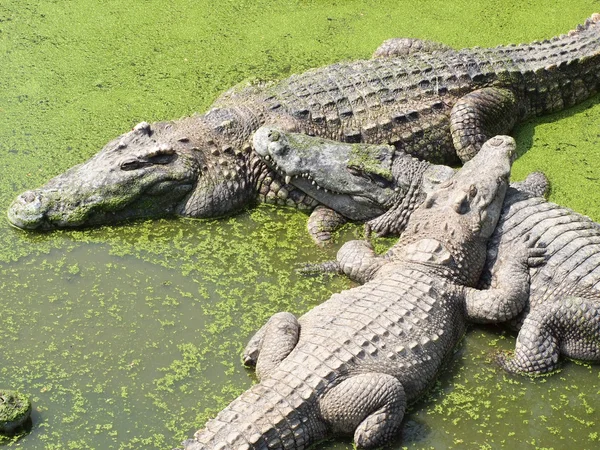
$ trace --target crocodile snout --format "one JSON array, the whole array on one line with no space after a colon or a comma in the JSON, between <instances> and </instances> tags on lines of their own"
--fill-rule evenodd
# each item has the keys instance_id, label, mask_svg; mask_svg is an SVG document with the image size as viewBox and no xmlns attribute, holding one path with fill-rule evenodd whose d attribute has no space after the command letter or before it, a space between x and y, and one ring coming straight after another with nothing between
<instances>
[{"instance_id":1,"label":"crocodile snout","mask_svg":"<svg viewBox=\"0 0 600 450\"><path fill-rule=\"evenodd\" d=\"M41 192L33 190L34 191L28 191L18 196L9 208L7 213L9 222L16 227L24 229L35 229L40 227L44 219L46 210Z\"/></svg>"}]
</instances>

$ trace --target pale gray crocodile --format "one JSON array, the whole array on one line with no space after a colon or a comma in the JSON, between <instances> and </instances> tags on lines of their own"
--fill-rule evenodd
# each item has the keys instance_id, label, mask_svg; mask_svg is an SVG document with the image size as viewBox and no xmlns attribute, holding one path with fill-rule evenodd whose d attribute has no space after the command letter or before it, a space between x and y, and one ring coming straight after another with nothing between
<instances>
[{"instance_id":1,"label":"pale gray crocodile","mask_svg":"<svg viewBox=\"0 0 600 450\"><path fill-rule=\"evenodd\" d=\"M546 373L557 368L560 354L588 361L600 361L600 226L590 219L542 198L548 187L547 179L541 173L533 173L523 182L513 183L507 193L499 223L488 244L488 255L479 288L494 287L469 314L471 320L482 323L510 322L520 331L514 358L500 361L508 371L535 374ZM296 184L322 203L334 209L352 207L350 194L358 189L366 193L387 213L370 221L376 229L398 233L403 230L413 210L421 204L435 182L441 182L454 170L444 166L436 166L411 158L389 146L371 146L363 144L348 144L262 127L254 136L254 148L269 164L292 178L291 183ZM405 177L400 184L413 186L412 192L399 195L402 201L394 204L397 177ZM515 260L527 261L530 268L528 273L515 268ZM326 264L328 270L338 271L338 266ZM325 268L321 265L316 265L317 271Z\"/></svg>"},{"instance_id":2,"label":"pale gray crocodile","mask_svg":"<svg viewBox=\"0 0 600 450\"><path fill-rule=\"evenodd\" d=\"M470 305L477 304L481 291L474 289L485 261L486 241L495 228L508 183L511 161L515 154L514 140L506 135L489 140L477 155L449 180L438 187L413 214L407 228L397 243L385 257L377 256L365 241L352 241L343 245L338 254L339 264L348 275L365 284L337 294L298 319L290 313L279 313L273 316L250 341L244 353L245 364L255 365L260 382L236 399L189 440L184 443L186 450L247 449L304 449L314 443L337 434L353 434L357 448L379 447L397 434L407 405L421 395L433 381L463 334Z\"/></svg>"},{"instance_id":3,"label":"pale gray crocodile","mask_svg":"<svg viewBox=\"0 0 600 450\"><path fill-rule=\"evenodd\" d=\"M519 331L514 357L509 358L501 354L500 361L507 371L536 375L547 373L558 368L560 355L593 362L600 362L600 224L569 209L516 190L509 190L498 226L489 242L487 259L480 286L494 288L491 292L497 292L497 288L506 288L503 298L492 294L480 304L478 311L473 313L479 322L490 323L504 322L515 318ZM519 257L531 247L533 241L545 248L545 263L529 269L530 286L529 293L513 286L522 286L523 274L514 272L514 259Z\"/></svg>"},{"instance_id":4,"label":"pale gray crocodile","mask_svg":"<svg viewBox=\"0 0 600 450\"><path fill-rule=\"evenodd\" d=\"M432 164L413 157L389 145L349 144L302 134L286 132L278 128L263 126L253 136L253 147L256 153L275 171L286 177L290 184L305 192L319 202L320 206L309 220L309 227L315 226L311 233L321 244L331 238L331 232L350 217L367 222L370 229L380 235L399 235L405 227L411 213L437 185L449 179L455 172L450 166ZM517 183L518 188L538 196L544 194L548 185L546 179L535 176L527 183ZM361 200L367 199L369 203L357 200L358 194Z\"/></svg>"},{"instance_id":5,"label":"pale gray crocodile","mask_svg":"<svg viewBox=\"0 0 600 450\"><path fill-rule=\"evenodd\" d=\"M318 202L287 184L285 178L270 170L256 155L249 144L249 138L261 125L270 124L292 131L348 142L387 143L410 154L436 162L468 161L488 137L510 131L514 124L530 117L567 108L595 94L600 82L600 15L596 14L575 30L550 40L530 44L456 50L442 44L412 39L394 39L382 44L372 59L335 64L271 83L258 83L234 88L221 96L207 113L171 122L141 123L131 131L110 142L92 159L51 180L43 187L23 193L10 205L8 220L17 227L28 229L47 229L109 223L130 219L174 215L190 217L214 217L232 213L261 200L313 209Z\"/></svg>"}]
</instances>

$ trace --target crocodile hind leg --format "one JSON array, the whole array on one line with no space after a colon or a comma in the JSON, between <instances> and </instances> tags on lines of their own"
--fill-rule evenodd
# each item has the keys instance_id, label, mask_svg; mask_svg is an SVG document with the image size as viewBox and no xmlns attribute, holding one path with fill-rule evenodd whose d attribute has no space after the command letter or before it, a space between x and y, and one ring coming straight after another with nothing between
<instances>
[{"instance_id":1,"label":"crocodile hind leg","mask_svg":"<svg viewBox=\"0 0 600 450\"><path fill-rule=\"evenodd\" d=\"M452 48L444 44L435 41L416 39L418 38L392 38L383 42L375 51L372 56L372 58L386 58L404 56L410 55L416 53L429 53L441 50L452 50Z\"/></svg>"},{"instance_id":2,"label":"crocodile hind leg","mask_svg":"<svg viewBox=\"0 0 600 450\"><path fill-rule=\"evenodd\" d=\"M487 87L469 93L458 100L452 108L450 118L450 129L456 152L463 163L470 160L487 140L493 136L510 132L519 117L519 104L514 93L508 89L493 87Z\"/></svg>"},{"instance_id":3,"label":"crocodile hind leg","mask_svg":"<svg viewBox=\"0 0 600 450\"><path fill-rule=\"evenodd\" d=\"M322 417L330 426L334 433L347 434L354 433L354 442L358 448L372 448L380 446L398 434L406 407L406 396L402 385L397 378L387 374L375 373L368 373L353 376L345 380L325 394L319 403Z\"/></svg>"},{"instance_id":4,"label":"crocodile hind leg","mask_svg":"<svg viewBox=\"0 0 600 450\"><path fill-rule=\"evenodd\" d=\"M338 229L347 222L347 219L342 215L332 209L322 205L319 205L314 209L309 218L307 225L309 233L316 244L320 246L324 246L331 243L332 233Z\"/></svg>"},{"instance_id":5,"label":"crocodile hind leg","mask_svg":"<svg viewBox=\"0 0 600 450\"><path fill-rule=\"evenodd\" d=\"M250 340L243 353L243 359L245 366L256 366L256 373L259 380L279 365L282 360L286 358L296 345L300 331L300 325L297 319L293 314L285 312L281 312L272 316L268 321Z\"/></svg>"},{"instance_id":6,"label":"crocodile hind leg","mask_svg":"<svg viewBox=\"0 0 600 450\"><path fill-rule=\"evenodd\" d=\"M551 300L546 307L532 310L525 320L518 336L513 358L507 358L501 355L499 359L500 364L509 372L537 375L551 372L558 367L559 356L561 353L568 357L590 361L600 361L600 309L598 302L578 297L569 297L564 300L560 298Z\"/></svg>"}]
</instances>

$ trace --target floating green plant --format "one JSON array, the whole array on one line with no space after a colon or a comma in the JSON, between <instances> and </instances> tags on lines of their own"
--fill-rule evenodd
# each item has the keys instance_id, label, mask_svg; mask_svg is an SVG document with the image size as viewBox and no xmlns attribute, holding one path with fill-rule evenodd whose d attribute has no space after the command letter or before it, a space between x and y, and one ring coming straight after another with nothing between
<instances>
[{"instance_id":1,"label":"floating green plant","mask_svg":"<svg viewBox=\"0 0 600 450\"><path fill-rule=\"evenodd\" d=\"M262 206L231 218L211 221L159 220L79 231L25 233L0 220L0 384L31 394L34 426L29 434L0 441L4 446L32 449L98 448L104 449L173 448L254 381L253 373L241 367L239 356L248 338L274 313L283 310L301 314L350 284L342 278L298 278L293 269L302 263L333 259L336 249L316 250L305 230L307 215L286 209ZM564 33L599 9L593 0L522 1L400 0L327 2L306 0L225 0L221 2L174 0L166 7L164 1L81 0L68 2L29 0L3 0L0 4L0 165L0 207L4 212L17 193L33 188L96 153L102 145L142 120L166 120L206 110L219 94L246 79L270 80L341 60L367 58L385 38L407 36L438 40L459 47L529 41ZM448 368L425 400L415 404L405 421L403 436L392 448L475 448L522 447L587 448L597 445L599 413L600 380L597 367L567 363L559 375L535 381L506 375L493 365L490 353L514 347L514 336L492 329L471 329ZM515 130L521 154L513 169L518 180L533 170L544 170L552 181L552 199L600 220L598 135L600 112L595 98L573 109L521 125ZM338 235L338 242L362 236L360 227L349 226ZM324 442L321 449L351 449L349 439ZM384 251L393 240L377 241L377 251Z\"/></svg>"}]
</instances>

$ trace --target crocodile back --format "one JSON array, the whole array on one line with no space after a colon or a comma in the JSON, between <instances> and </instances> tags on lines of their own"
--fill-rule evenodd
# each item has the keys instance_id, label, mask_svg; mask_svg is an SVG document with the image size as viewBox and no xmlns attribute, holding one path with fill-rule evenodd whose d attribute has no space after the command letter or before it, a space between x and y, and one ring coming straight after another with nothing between
<instances>
[{"instance_id":1,"label":"crocodile back","mask_svg":"<svg viewBox=\"0 0 600 450\"><path fill-rule=\"evenodd\" d=\"M444 47L434 51L415 52L408 55L338 63L298 74L277 82L257 84L244 88L233 88L214 104L220 108L234 108L238 111L250 111L246 116L258 117L257 122L286 126L289 130L345 142L388 143L405 152L433 162L458 162L449 132L451 108L462 96L479 89L492 86L507 88L513 92L518 103L518 119L560 110L582 101L597 92L600 81L600 26L595 15L582 26L568 34L545 41L527 44L457 50Z\"/></svg>"},{"instance_id":2,"label":"crocodile back","mask_svg":"<svg viewBox=\"0 0 600 450\"><path fill-rule=\"evenodd\" d=\"M600 225L587 217L538 197L532 198L510 192L497 228L488 245L489 251L483 278L489 280L493 277L494 267L498 255L509 255L515 245L524 245L524 238L528 236L546 247L546 262L542 266L530 269L531 282L530 297L530 308L534 308L554 297L563 298L571 296L600 300Z\"/></svg>"},{"instance_id":3,"label":"crocodile back","mask_svg":"<svg viewBox=\"0 0 600 450\"><path fill-rule=\"evenodd\" d=\"M315 388L324 392L351 376L368 373L381 373L395 376L404 387L408 401L414 400L428 388L464 332L465 322L463 305L456 286L444 278L432 276L425 271L398 264L388 264L375 279L361 286L335 294L326 302L315 308L300 318L301 334L297 346L277 370L313 380Z\"/></svg>"}]
</instances>

